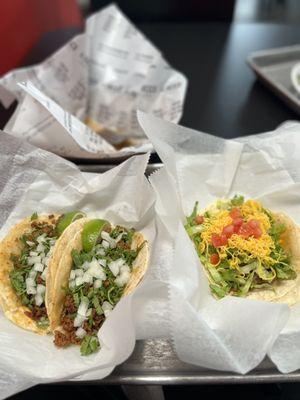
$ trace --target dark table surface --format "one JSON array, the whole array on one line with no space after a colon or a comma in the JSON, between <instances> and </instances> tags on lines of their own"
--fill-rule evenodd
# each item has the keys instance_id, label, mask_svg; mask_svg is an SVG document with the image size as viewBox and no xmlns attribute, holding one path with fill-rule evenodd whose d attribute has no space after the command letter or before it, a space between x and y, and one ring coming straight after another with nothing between
<instances>
[{"instance_id":1,"label":"dark table surface","mask_svg":"<svg viewBox=\"0 0 300 400\"><path fill-rule=\"evenodd\" d=\"M201 24L149 24L139 25L142 30L163 52L170 63L188 77L189 83L183 117L180 124L218 136L230 138L272 130L286 119L298 119L297 114L291 110L271 92L256 80L255 75L246 63L247 56L252 52L259 50L296 44L300 44L300 26L268 23L235 23L231 24L219 23L203 23Z\"/></svg>"}]
</instances>

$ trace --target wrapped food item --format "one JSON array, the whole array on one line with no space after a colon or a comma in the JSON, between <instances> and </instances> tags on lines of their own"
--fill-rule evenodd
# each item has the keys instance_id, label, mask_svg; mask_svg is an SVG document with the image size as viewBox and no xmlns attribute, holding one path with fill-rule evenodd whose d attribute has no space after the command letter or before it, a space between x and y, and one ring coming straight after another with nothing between
<instances>
[{"instance_id":1,"label":"wrapped food item","mask_svg":"<svg viewBox=\"0 0 300 400\"><path fill-rule=\"evenodd\" d=\"M146 152L154 148L145 136L137 121L136 110L140 109L174 122L178 122L182 113L187 83L186 77L171 67L161 53L126 17L116 5L110 5L87 19L84 33L73 38L55 53L38 65L18 69L10 72L0 79L0 101L8 108L16 98L19 106L5 127L6 132L22 138L37 146L69 158L97 159L126 157L132 154Z\"/></svg>"},{"instance_id":2,"label":"wrapped food item","mask_svg":"<svg viewBox=\"0 0 300 400\"><path fill-rule=\"evenodd\" d=\"M81 345L81 355L88 355L98 350L100 346L97 334L102 325L122 296L131 293L141 280L145 273L148 265L148 245L142 234L133 230L118 226L113 227L108 221L99 219L82 219L75 222L65 231L60 239L69 243L61 255L58 262L53 263L51 272L54 277L51 293L49 297L50 311L49 316L51 328L55 335L55 344L59 347L65 347L71 344Z\"/></svg>"},{"instance_id":3,"label":"wrapped food item","mask_svg":"<svg viewBox=\"0 0 300 400\"><path fill-rule=\"evenodd\" d=\"M275 213L265 207L258 201L250 199L244 202L244 196L235 196L231 199L217 201L199 214L197 202L192 213L187 219L186 229L196 248L198 255L207 275L212 293L218 299L228 295L240 296L255 299L286 303L291 306L300 301L300 236L296 225L289 217L281 213Z\"/></svg>"},{"instance_id":4,"label":"wrapped food item","mask_svg":"<svg viewBox=\"0 0 300 400\"><path fill-rule=\"evenodd\" d=\"M49 332L49 310L45 298L50 295L52 285L51 280L50 265L53 265L66 244L65 237L60 237L63 231L74 221L83 217L84 213L76 211L61 215L56 214L44 215L35 213L30 217L24 219L14 226L0 244L0 305L6 317L19 326L40 334L45 334Z\"/></svg>"}]
</instances>

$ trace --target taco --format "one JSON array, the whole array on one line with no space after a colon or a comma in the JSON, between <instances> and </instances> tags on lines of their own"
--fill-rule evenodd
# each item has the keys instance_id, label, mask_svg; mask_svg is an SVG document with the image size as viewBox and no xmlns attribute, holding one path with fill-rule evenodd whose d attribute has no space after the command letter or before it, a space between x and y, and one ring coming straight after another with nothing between
<instances>
[{"instance_id":1,"label":"taco","mask_svg":"<svg viewBox=\"0 0 300 400\"><path fill-rule=\"evenodd\" d=\"M45 296L51 286L51 274L49 274L49 265L53 257L57 258L66 244L64 241L57 240L63 231L75 220L84 216L83 212L73 212L61 215L57 214L45 215L38 215L35 213L30 217L24 219L13 227L4 239L0 242L0 306L7 318L22 328L41 334L49 333L49 324L47 308L45 302Z\"/></svg>"},{"instance_id":2,"label":"taco","mask_svg":"<svg viewBox=\"0 0 300 400\"><path fill-rule=\"evenodd\" d=\"M62 238L66 235L74 239L68 240L68 245L56 265L57 267L52 288L51 303L49 316L51 328L55 334L54 343L59 347L66 347L72 344L80 345L81 355L88 355L98 350L100 346L97 334L102 325L122 296L126 295L132 292L144 276L148 263L148 244L142 234L131 229L127 229L121 226L112 226L108 221L96 219L92 220L83 219L74 222L62 236Z\"/></svg>"},{"instance_id":3,"label":"taco","mask_svg":"<svg viewBox=\"0 0 300 400\"><path fill-rule=\"evenodd\" d=\"M287 303L291 306L300 300L300 238L299 229L289 217L282 213L275 213L265 208L259 201L251 200L244 201L243 196L236 196L229 200L219 200L202 212L198 213L198 203L196 203L192 214L188 217L185 227L194 244L209 281L212 294L219 299L229 295L247 297L253 299Z\"/></svg>"}]
</instances>

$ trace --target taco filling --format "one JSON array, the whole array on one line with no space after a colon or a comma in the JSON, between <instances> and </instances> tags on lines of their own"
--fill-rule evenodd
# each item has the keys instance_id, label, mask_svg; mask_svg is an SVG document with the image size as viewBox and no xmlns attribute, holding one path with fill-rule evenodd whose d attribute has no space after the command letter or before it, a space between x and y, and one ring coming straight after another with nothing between
<instances>
[{"instance_id":1,"label":"taco filling","mask_svg":"<svg viewBox=\"0 0 300 400\"><path fill-rule=\"evenodd\" d=\"M91 220L85 224L81 236L82 250L73 249L71 253L72 257L72 265L68 280L68 286L64 287L65 295L60 321L61 330L55 330L55 344L60 347L65 347L71 344L81 345L81 355L88 355L98 350L100 346L97 334L104 321L109 315L124 293L125 288L130 279L133 265L143 245L133 249L132 247L135 230L117 226L113 228L107 221L97 220ZM101 231L93 230L93 225L97 226L97 221L103 224Z\"/></svg>"},{"instance_id":2,"label":"taco filling","mask_svg":"<svg viewBox=\"0 0 300 400\"><path fill-rule=\"evenodd\" d=\"M82 212L72 212L61 216L55 215L50 215L46 218L41 218L35 213L31 216L30 221L29 228L17 239L20 243L18 254L10 253L10 259L13 265L9 273L10 282L14 291L20 300L22 305L26 306L29 309L23 313L36 322L38 327L44 329L48 328L49 324L47 310L45 304L46 280L49 263L57 239L64 229L75 219L83 217Z\"/></svg>"},{"instance_id":3,"label":"taco filling","mask_svg":"<svg viewBox=\"0 0 300 400\"><path fill-rule=\"evenodd\" d=\"M202 213L198 213L198 202L196 202L193 212L187 219L185 227L196 248L199 257L206 271L210 284L211 293L219 299L227 295L246 296L249 292L267 289L272 291L275 285L281 282L295 279L297 274L291 260L291 255L284 247L283 236L286 232L287 228L285 224L278 221L275 214L263 207L260 202L253 200L244 201L243 196L236 196L229 200L219 200L212 206Z\"/></svg>"}]
</instances>

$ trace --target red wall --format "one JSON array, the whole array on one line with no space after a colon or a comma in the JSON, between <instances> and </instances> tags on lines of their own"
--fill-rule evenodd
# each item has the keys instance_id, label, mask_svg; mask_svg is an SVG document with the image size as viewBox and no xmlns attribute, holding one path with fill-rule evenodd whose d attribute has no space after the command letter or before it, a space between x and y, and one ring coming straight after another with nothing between
<instances>
[{"instance_id":1,"label":"red wall","mask_svg":"<svg viewBox=\"0 0 300 400\"><path fill-rule=\"evenodd\" d=\"M81 26L82 22L81 13L75 0L5 0L0 2L0 75L12 69L22 65L22 61L29 52L32 47L36 44L44 33L66 27Z\"/></svg>"}]
</instances>

